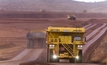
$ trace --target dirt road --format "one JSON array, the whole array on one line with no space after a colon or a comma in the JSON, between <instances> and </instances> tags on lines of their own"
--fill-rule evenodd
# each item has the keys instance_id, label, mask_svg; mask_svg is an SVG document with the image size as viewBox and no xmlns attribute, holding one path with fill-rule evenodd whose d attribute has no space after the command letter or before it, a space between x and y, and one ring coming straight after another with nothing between
<instances>
[{"instance_id":1,"label":"dirt road","mask_svg":"<svg viewBox=\"0 0 107 65\"><path fill-rule=\"evenodd\" d=\"M2 64L2 65L19 65L20 63L23 63L23 62L30 62L31 61L37 60L38 58L41 58L40 55L42 54L43 56L44 54L41 53L43 52L44 49L26 49L19 54L17 56L10 60L7 60L7 61L1 61L0 64ZM87 37L87 40L91 38L91 36L92 36L95 34L100 30L102 31L96 36L93 39L87 42L87 44L84 46L84 49L83 49L83 55L88 48L92 43L94 43L94 41L96 41L100 36L103 35L104 32L107 30L107 28L105 26L106 26L106 24L104 24L85 37ZM84 27L86 27L86 29L90 29L98 24L95 24L91 26L91 24L90 24ZM63 63L58 63L54 65L65 65L66 64L66 65L71 65L69 63L65 63L63 64ZM100 64L82 64L82 65L100 65ZM81 64L72 64L72 65L81 65ZM43 59L41 61L46 60L46 59ZM104 29L102 29L103 27ZM47 54L45 53L45 55ZM38 51L40 51L38 52ZM46 58L46 56L45 57ZM91 27L90 26L91 26ZM104 27L105 27L105 28ZM102 30L101 29L102 29ZM45 50L46 51L46 50Z\"/></svg>"}]
</instances>

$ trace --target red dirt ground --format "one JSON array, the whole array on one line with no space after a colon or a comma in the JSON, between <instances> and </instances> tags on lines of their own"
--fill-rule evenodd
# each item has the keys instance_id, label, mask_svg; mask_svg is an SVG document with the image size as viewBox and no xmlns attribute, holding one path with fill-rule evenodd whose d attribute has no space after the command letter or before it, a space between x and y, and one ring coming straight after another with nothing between
<instances>
[{"instance_id":1,"label":"red dirt ground","mask_svg":"<svg viewBox=\"0 0 107 65\"><path fill-rule=\"evenodd\" d=\"M43 31L47 29L48 26L55 26L70 27L81 27L88 24L89 23L107 23L107 19L106 18L107 16L104 14L99 13L97 14L88 13L82 14L84 13L80 14L82 13L74 13L77 17L77 20L75 21L71 20L67 20L66 16L68 13L17 13L18 14L10 13L5 13L1 14L0 12L0 45L4 45L4 47L2 49L0 47L2 57L6 59L8 59L12 58L19 53L26 47L27 39L25 38L28 31L33 30L39 31ZM8 47L10 48L7 48L5 46L4 44L9 44L11 42L15 45L10 47L12 48ZM6 52L10 50L11 49L13 49L12 51L8 52ZM13 52L18 52L15 54L13 54ZM8 55L4 55L5 52ZM69 13L70 14L71 14L73 13ZM6 51L2 51L5 50L6 50Z\"/></svg>"}]
</instances>

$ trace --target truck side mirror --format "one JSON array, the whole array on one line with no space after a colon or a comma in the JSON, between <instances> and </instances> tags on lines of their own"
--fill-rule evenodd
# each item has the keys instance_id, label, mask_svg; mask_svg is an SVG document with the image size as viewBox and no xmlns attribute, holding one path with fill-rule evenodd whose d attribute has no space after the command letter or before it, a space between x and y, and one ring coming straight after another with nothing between
<instances>
[{"instance_id":1,"label":"truck side mirror","mask_svg":"<svg viewBox=\"0 0 107 65\"><path fill-rule=\"evenodd\" d=\"M85 43L86 41L86 36L84 39Z\"/></svg>"}]
</instances>

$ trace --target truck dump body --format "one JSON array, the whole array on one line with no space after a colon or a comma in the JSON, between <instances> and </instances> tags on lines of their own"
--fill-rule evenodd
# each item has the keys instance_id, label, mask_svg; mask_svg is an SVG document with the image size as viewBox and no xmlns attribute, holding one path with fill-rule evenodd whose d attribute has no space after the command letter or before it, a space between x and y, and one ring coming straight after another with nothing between
<instances>
[{"instance_id":1,"label":"truck dump body","mask_svg":"<svg viewBox=\"0 0 107 65\"><path fill-rule=\"evenodd\" d=\"M81 60L82 56L82 47L85 43L84 35L85 31L85 29L83 28L77 28L63 27L48 27L48 29L46 35L47 35L46 38L47 48L48 46L47 51L48 56L47 61L50 62L58 62L60 58L61 59L69 59L71 63L72 62L75 61L71 59L75 59L77 58L81 59L77 62L82 62L82 58Z\"/></svg>"}]
</instances>

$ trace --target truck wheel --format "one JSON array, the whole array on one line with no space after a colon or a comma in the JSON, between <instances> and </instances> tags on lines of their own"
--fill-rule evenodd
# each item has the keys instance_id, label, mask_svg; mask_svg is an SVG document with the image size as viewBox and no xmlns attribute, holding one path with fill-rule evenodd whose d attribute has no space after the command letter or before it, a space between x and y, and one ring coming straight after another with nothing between
<instances>
[{"instance_id":1,"label":"truck wheel","mask_svg":"<svg viewBox=\"0 0 107 65\"><path fill-rule=\"evenodd\" d=\"M48 49L47 50L47 62L52 62L52 50Z\"/></svg>"},{"instance_id":2,"label":"truck wheel","mask_svg":"<svg viewBox=\"0 0 107 65\"><path fill-rule=\"evenodd\" d=\"M73 19L76 20L76 18Z\"/></svg>"},{"instance_id":3,"label":"truck wheel","mask_svg":"<svg viewBox=\"0 0 107 65\"><path fill-rule=\"evenodd\" d=\"M80 50L79 53L79 59L77 59L77 63L82 63L82 50Z\"/></svg>"},{"instance_id":4,"label":"truck wheel","mask_svg":"<svg viewBox=\"0 0 107 65\"><path fill-rule=\"evenodd\" d=\"M53 55L52 50L48 49L47 50L47 62L59 62L59 59L58 58L54 59L53 60Z\"/></svg>"},{"instance_id":5,"label":"truck wheel","mask_svg":"<svg viewBox=\"0 0 107 65\"><path fill-rule=\"evenodd\" d=\"M59 59L53 59L53 62L59 62Z\"/></svg>"},{"instance_id":6,"label":"truck wheel","mask_svg":"<svg viewBox=\"0 0 107 65\"><path fill-rule=\"evenodd\" d=\"M75 58L70 58L69 61L71 63L75 63Z\"/></svg>"},{"instance_id":7,"label":"truck wheel","mask_svg":"<svg viewBox=\"0 0 107 65\"><path fill-rule=\"evenodd\" d=\"M73 18L73 20L76 20L76 18Z\"/></svg>"}]
</instances>

